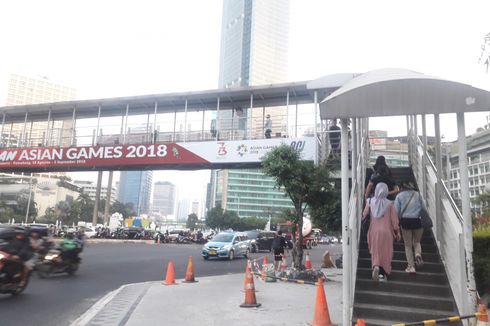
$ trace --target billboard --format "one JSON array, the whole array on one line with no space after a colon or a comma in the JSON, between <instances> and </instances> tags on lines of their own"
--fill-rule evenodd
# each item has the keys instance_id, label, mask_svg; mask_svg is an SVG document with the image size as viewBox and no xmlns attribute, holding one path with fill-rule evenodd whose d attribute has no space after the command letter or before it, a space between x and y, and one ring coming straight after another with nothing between
<instances>
[{"instance_id":1,"label":"billboard","mask_svg":"<svg viewBox=\"0 0 490 326\"><path fill-rule=\"evenodd\" d=\"M0 149L0 171L76 171L99 170L164 169L208 169L241 165L258 165L265 154L272 149L282 144L290 146L301 152L302 158L306 160L313 160L315 153L314 137L305 137L301 138L285 138L250 140L228 141L144 144L87 146L73 147L48 147Z\"/></svg>"}]
</instances>

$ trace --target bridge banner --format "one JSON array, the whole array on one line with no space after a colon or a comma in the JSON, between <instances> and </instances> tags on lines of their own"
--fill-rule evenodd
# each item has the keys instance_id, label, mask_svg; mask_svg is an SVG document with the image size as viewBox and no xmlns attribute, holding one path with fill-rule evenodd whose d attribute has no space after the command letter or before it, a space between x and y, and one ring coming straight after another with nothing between
<instances>
[{"instance_id":1,"label":"bridge banner","mask_svg":"<svg viewBox=\"0 0 490 326\"><path fill-rule=\"evenodd\" d=\"M0 149L0 171L67 171L145 169L209 169L244 164L244 165L259 164L263 156L269 151L279 145L285 144L299 150L304 160L313 160L315 153L314 137L304 137L302 138L285 138L250 140L173 143L140 144L58 147L15 148Z\"/></svg>"}]
</instances>

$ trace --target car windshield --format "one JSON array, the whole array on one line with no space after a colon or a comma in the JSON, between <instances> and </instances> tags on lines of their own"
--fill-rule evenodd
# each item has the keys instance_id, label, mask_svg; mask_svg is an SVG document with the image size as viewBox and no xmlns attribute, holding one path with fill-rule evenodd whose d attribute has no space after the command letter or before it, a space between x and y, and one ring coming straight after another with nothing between
<instances>
[{"instance_id":1,"label":"car windshield","mask_svg":"<svg viewBox=\"0 0 490 326\"><path fill-rule=\"evenodd\" d=\"M256 236L258 236L260 232L258 231L247 231L245 232L247 235L248 239L254 239L258 237Z\"/></svg>"},{"instance_id":2,"label":"car windshield","mask_svg":"<svg viewBox=\"0 0 490 326\"><path fill-rule=\"evenodd\" d=\"M212 241L217 242L231 242L233 238L233 234L217 234L212 240Z\"/></svg>"}]
</instances>

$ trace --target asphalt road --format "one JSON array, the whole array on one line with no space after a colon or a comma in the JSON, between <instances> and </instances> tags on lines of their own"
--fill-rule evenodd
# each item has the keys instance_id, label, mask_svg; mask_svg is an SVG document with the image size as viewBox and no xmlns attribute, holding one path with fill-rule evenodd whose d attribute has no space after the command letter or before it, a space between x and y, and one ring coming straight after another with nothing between
<instances>
[{"instance_id":1,"label":"asphalt road","mask_svg":"<svg viewBox=\"0 0 490 326\"><path fill-rule=\"evenodd\" d=\"M5 326L12 325L48 325L52 326L69 325L102 297L109 292L125 284L149 281L164 280L168 261L173 260L177 279L185 276L188 257L193 257L195 275L198 280L200 276L219 275L244 272L246 260L239 258L233 261L222 260L218 261L213 260L205 261L200 257L200 250L201 246L195 245L164 244L160 245L144 244L124 244L94 244L87 246L81 256L83 260L79 270L76 275L72 277L62 274L46 279L41 279L36 275L32 275L28 287L24 293L16 297L8 295L0 295L0 324ZM315 265L320 263L323 252L328 249L333 253L341 251L341 245L326 246L321 245L310 251L311 258ZM262 258L267 252L252 254L252 258Z\"/></svg>"}]
</instances>

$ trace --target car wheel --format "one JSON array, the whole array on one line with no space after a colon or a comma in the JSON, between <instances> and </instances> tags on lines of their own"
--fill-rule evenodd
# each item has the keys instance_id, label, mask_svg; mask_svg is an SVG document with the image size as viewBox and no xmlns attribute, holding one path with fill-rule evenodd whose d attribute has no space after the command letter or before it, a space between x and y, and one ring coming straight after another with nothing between
<instances>
[{"instance_id":1,"label":"car wheel","mask_svg":"<svg viewBox=\"0 0 490 326\"><path fill-rule=\"evenodd\" d=\"M232 249L229 253L229 260L234 260L234 252Z\"/></svg>"},{"instance_id":2,"label":"car wheel","mask_svg":"<svg viewBox=\"0 0 490 326\"><path fill-rule=\"evenodd\" d=\"M244 253L244 258L247 258L248 260L250 253L250 251L247 247L245 254Z\"/></svg>"},{"instance_id":3,"label":"car wheel","mask_svg":"<svg viewBox=\"0 0 490 326\"><path fill-rule=\"evenodd\" d=\"M257 245L254 245L250 248L252 249L251 252L253 253L257 253L258 252L258 248Z\"/></svg>"},{"instance_id":4,"label":"car wheel","mask_svg":"<svg viewBox=\"0 0 490 326\"><path fill-rule=\"evenodd\" d=\"M204 260L208 260L209 257L207 256L203 256L203 258Z\"/></svg>"}]
</instances>

